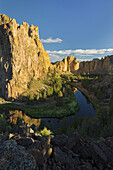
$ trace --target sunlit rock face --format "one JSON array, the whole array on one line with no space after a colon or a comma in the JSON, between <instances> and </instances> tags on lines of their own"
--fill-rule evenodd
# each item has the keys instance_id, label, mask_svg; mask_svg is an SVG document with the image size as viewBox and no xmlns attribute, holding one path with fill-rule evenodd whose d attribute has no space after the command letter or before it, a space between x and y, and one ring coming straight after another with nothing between
<instances>
[{"instance_id":1,"label":"sunlit rock face","mask_svg":"<svg viewBox=\"0 0 113 170\"><path fill-rule=\"evenodd\" d=\"M88 73L92 73L99 74L97 73L103 74L111 72L113 72L113 55L109 56L106 56L106 57L99 60L100 59L93 59L92 61L88 61L80 62L79 67L79 68L78 72L81 73L85 72Z\"/></svg>"},{"instance_id":2,"label":"sunlit rock face","mask_svg":"<svg viewBox=\"0 0 113 170\"><path fill-rule=\"evenodd\" d=\"M48 54L47 53L44 49L42 44L39 38L38 27L33 25L29 26L25 21L22 25L17 24L15 19L12 19L5 15L0 14L0 95L1 95L7 99L9 99L12 97L16 98L23 92L27 89L27 83L31 80L32 76L34 79L41 78L43 79L47 71L49 66L51 65Z\"/></svg>"},{"instance_id":3,"label":"sunlit rock face","mask_svg":"<svg viewBox=\"0 0 113 170\"><path fill-rule=\"evenodd\" d=\"M96 58L91 61L87 61L79 62L76 60L78 59L73 56L69 56L64 58L63 60L56 63L56 68L62 72L63 71L68 71L74 73L82 73L87 72L85 73L99 74L97 73L103 74L111 72L113 72L113 55L109 56L105 56L107 57L100 59Z\"/></svg>"},{"instance_id":4,"label":"sunlit rock face","mask_svg":"<svg viewBox=\"0 0 113 170\"><path fill-rule=\"evenodd\" d=\"M9 116L9 119L10 123L15 124L17 123L17 119L19 118L23 120L24 120L24 121L27 125L29 127L33 124L35 124L37 128L40 126L41 121L40 117L39 119L32 118L28 116L20 110L21 111L17 110L13 110L11 111L12 110L8 111L9 113L8 112Z\"/></svg>"},{"instance_id":5,"label":"sunlit rock face","mask_svg":"<svg viewBox=\"0 0 113 170\"><path fill-rule=\"evenodd\" d=\"M75 71L78 70L79 66L79 62L76 60L78 59L73 56L68 57L70 56L66 57L63 59L63 60L56 63L56 67L59 71L63 72L62 71L77 72Z\"/></svg>"}]
</instances>

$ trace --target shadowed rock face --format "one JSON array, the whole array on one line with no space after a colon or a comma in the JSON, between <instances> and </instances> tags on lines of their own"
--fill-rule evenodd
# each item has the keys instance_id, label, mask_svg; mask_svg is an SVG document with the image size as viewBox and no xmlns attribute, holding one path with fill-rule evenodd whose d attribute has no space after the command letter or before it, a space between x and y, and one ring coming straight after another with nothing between
<instances>
[{"instance_id":1,"label":"shadowed rock face","mask_svg":"<svg viewBox=\"0 0 113 170\"><path fill-rule=\"evenodd\" d=\"M15 19L12 19L7 16L3 14L2 16L0 13L0 83L1 81L0 88L0 95L1 95L7 99L12 97L16 98L17 97L23 92L27 89L27 85L30 80L34 77L34 79L41 78L39 77L44 78L49 66L51 65L48 54L47 53L44 49L42 44L39 38L38 27L33 25L29 26L25 21L22 25L17 24Z\"/></svg>"},{"instance_id":2,"label":"shadowed rock face","mask_svg":"<svg viewBox=\"0 0 113 170\"><path fill-rule=\"evenodd\" d=\"M113 55L109 56L107 56L103 59L104 58L100 59L102 60L96 59L91 60L93 61L81 62L80 61L79 68L78 72L81 73L85 72L88 73L88 72L91 73L102 73L100 74L106 73L113 72Z\"/></svg>"},{"instance_id":3,"label":"shadowed rock face","mask_svg":"<svg viewBox=\"0 0 113 170\"><path fill-rule=\"evenodd\" d=\"M109 137L105 139L100 137L99 142L95 142L99 140L95 139L85 139L80 136L77 132L74 132L71 137L68 137L64 135L55 135L55 137L51 139L48 135L48 137L43 137L40 135L35 133L29 134L29 137L25 136L19 136L21 135L16 133L14 134L9 134L9 138L5 137L7 136L0 135L0 168L1 170L8 169L12 170L14 169L39 170L45 169L50 170L83 170L81 169L88 170L97 170L97 169L101 170L105 169L106 170L112 170L113 164L113 137Z\"/></svg>"}]
</instances>

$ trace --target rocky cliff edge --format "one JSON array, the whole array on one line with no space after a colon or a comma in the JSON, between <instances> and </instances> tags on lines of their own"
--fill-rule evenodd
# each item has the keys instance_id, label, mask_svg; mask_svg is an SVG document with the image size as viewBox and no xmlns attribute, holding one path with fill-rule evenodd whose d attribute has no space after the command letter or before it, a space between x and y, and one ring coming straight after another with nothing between
<instances>
[{"instance_id":1,"label":"rocky cliff edge","mask_svg":"<svg viewBox=\"0 0 113 170\"><path fill-rule=\"evenodd\" d=\"M47 52L45 51L43 46L39 38L38 27L33 25L30 26L25 22L21 25L18 24L15 19L12 19L5 15L0 14L0 83L1 81L0 87L0 91L1 95L7 99L10 98L16 98L23 92L27 89L27 85L29 81L33 78L35 79L39 78L43 79L45 75L48 70L48 68L51 64Z\"/></svg>"}]
</instances>

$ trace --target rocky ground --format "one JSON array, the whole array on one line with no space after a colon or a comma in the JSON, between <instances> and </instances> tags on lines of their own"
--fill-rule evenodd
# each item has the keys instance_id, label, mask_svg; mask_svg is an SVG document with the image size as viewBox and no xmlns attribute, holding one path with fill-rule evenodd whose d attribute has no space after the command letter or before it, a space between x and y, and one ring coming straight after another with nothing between
<instances>
[{"instance_id":1,"label":"rocky ground","mask_svg":"<svg viewBox=\"0 0 113 170\"><path fill-rule=\"evenodd\" d=\"M22 133L23 129L22 128L18 133L14 134L10 134L8 137L1 135L0 136L0 170L6 170L4 169L15 170L69 170L112 170L113 168L113 137L110 137L105 139L101 138L97 140L98 139L84 139L76 132L74 132L72 136L68 137L64 135L58 135L54 136L54 138L47 137L43 137L35 133L27 133L27 137L23 132Z\"/></svg>"}]
</instances>

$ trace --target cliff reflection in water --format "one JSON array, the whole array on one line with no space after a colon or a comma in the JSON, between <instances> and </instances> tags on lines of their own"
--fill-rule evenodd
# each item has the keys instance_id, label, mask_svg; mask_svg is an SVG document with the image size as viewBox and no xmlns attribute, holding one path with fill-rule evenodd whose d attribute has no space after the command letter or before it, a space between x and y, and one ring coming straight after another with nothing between
<instances>
[{"instance_id":1,"label":"cliff reflection in water","mask_svg":"<svg viewBox=\"0 0 113 170\"><path fill-rule=\"evenodd\" d=\"M73 87L73 89L74 95L76 91L77 91L79 90L75 87Z\"/></svg>"},{"instance_id":2,"label":"cliff reflection in water","mask_svg":"<svg viewBox=\"0 0 113 170\"><path fill-rule=\"evenodd\" d=\"M30 125L35 124L37 128L39 127L41 122L41 118L35 119L36 118L32 118L28 116L21 111L20 110L17 110L13 111L9 111L9 115L10 117L9 116L10 123L16 124L18 118L24 119L22 120L27 124L29 125L27 126L32 126Z\"/></svg>"},{"instance_id":3,"label":"cliff reflection in water","mask_svg":"<svg viewBox=\"0 0 113 170\"><path fill-rule=\"evenodd\" d=\"M46 117L42 118L32 118L26 115L26 114L19 110L11 111L12 110L8 111L8 115L10 123L16 124L18 118L23 119L23 120L28 127L29 127L33 124L36 124L34 125L38 128L42 128L47 127L49 129L54 130L58 128L60 128L60 127L65 119L70 119L68 120L72 121L72 117L74 116L68 116L67 118L63 117L65 118L58 118L60 119L56 118L44 118Z\"/></svg>"},{"instance_id":4,"label":"cliff reflection in water","mask_svg":"<svg viewBox=\"0 0 113 170\"><path fill-rule=\"evenodd\" d=\"M66 117L58 119L59 118L44 118L46 117L40 118L32 118L28 116L20 110L17 110L13 111L12 110L8 111L8 112L10 123L16 124L18 118L24 119L23 120L29 127L33 124L35 124L36 127L40 129L40 128L47 127L49 129L53 130L57 129L61 127L65 127L66 129L66 124L71 125L72 122L74 118L74 115L73 115ZM95 114L95 109L94 109L92 104L87 100L86 96L83 95L77 88L73 88L73 91L75 95L75 97L79 105L79 112L78 110L77 116L79 117L83 116L84 117L88 116L89 118L93 118Z\"/></svg>"}]
</instances>

